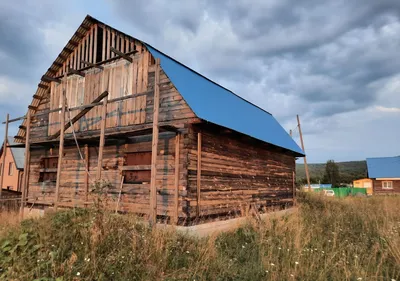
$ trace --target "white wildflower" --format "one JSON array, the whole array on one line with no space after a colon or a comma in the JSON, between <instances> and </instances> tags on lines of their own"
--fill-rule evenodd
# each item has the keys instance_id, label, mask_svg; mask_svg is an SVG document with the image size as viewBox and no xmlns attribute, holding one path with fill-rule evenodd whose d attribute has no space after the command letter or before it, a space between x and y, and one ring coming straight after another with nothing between
<instances>
[{"instance_id":1,"label":"white wildflower","mask_svg":"<svg viewBox=\"0 0 400 281\"><path fill-rule=\"evenodd\" d=\"M245 245L242 245L242 248L245 248Z\"/></svg>"},{"instance_id":2,"label":"white wildflower","mask_svg":"<svg viewBox=\"0 0 400 281\"><path fill-rule=\"evenodd\" d=\"M296 261L295 264L298 265L300 263Z\"/></svg>"},{"instance_id":3,"label":"white wildflower","mask_svg":"<svg viewBox=\"0 0 400 281\"><path fill-rule=\"evenodd\" d=\"M289 275L292 277L294 277L294 275L292 274Z\"/></svg>"},{"instance_id":4,"label":"white wildflower","mask_svg":"<svg viewBox=\"0 0 400 281\"><path fill-rule=\"evenodd\" d=\"M185 252L188 254L191 252L187 251Z\"/></svg>"},{"instance_id":5,"label":"white wildflower","mask_svg":"<svg viewBox=\"0 0 400 281\"><path fill-rule=\"evenodd\" d=\"M275 266L275 264L274 263L270 263L271 266Z\"/></svg>"},{"instance_id":6,"label":"white wildflower","mask_svg":"<svg viewBox=\"0 0 400 281\"><path fill-rule=\"evenodd\" d=\"M360 277L358 278L356 279L358 280L362 280L362 278Z\"/></svg>"},{"instance_id":7,"label":"white wildflower","mask_svg":"<svg viewBox=\"0 0 400 281\"><path fill-rule=\"evenodd\" d=\"M80 276L80 272L77 272L76 275L79 276Z\"/></svg>"}]
</instances>

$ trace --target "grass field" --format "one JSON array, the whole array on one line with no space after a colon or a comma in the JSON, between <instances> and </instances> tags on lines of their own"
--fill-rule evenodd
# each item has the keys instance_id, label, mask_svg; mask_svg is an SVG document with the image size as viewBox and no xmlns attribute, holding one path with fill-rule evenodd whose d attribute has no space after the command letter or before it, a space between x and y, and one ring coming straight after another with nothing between
<instances>
[{"instance_id":1,"label":"grass field","mask_svg":"<svg viewBox=\"0 0 400 281\"><path fill-rule=\"evenodd\" d=\"M24 221L20 224L15 219L2 215L0 230L0 280L192 280L400 280L400 197L348 198L344 199L324 198L313 195L303 195L299 200L298 209L294 214L260 224L250 219L247 226L233 232L203 239L188 238L171 230L150 229L133 216L108 214L100 210L89 211L83 210L67 211L47 215L41 219Z\"/></svg>"}]
</instances>

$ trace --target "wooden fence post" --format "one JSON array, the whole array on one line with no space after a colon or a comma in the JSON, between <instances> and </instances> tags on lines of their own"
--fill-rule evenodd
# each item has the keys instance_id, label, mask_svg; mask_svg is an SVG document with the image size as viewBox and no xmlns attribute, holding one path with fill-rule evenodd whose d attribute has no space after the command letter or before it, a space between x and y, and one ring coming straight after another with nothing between
<instances>
[{"instance_id":1,"label":"wooden fence post","mask_svg":"<svg viewBox=\"0 0 400 281\"><path fill-rule=\"evenodd\" d=\"M159 91L160 69L160 59L156 59L155 76L154 95L153 116L152 139L152 146L151 169L150 194L150 206L149 219L151 224L156 223L157 213L157 193L156 178L157 170L156 166L158 149L159 130L158 126L159 108Z\"/></svg>"},{"instance_id":2,"label":"wooden fence post","mask_svg":"<svg viewBox=\"0 0 400 281\"><path fill-rule=\"evenodd\" d=\"M6 164L5 161L7 149L8 135L9 116L8 112L6 116L5 132L3 146L3 150L1 170L0 189L0 199L2 196L2 192L4 179L5 165Z\"/></svg>"}]
</instances>

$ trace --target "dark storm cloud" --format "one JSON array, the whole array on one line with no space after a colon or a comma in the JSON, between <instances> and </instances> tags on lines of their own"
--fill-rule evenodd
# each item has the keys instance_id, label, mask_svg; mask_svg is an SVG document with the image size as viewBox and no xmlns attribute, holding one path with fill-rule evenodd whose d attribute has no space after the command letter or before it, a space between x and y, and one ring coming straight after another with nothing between
<instances>
[{"instance_id":1,"label":"dark storm cloud","mask_svg":"<svg viewBox=\"0 0 400 281\"><path fill-rule=\"evenodd\" d=\"M296 1L248 1L244 0L226 1L203 1L154 3L142 5L138 2L127 9L128 2L123 5L115 5L116 11L137 28L150 25L154 34L145 40L155 41L166 46L160 46L168 49L177 48L183 53L190 51L200 69L216 81L227 81L231 80L244 83L264 83L266 88L273 88L277 91L299 97L313 108L313 116L327 116L368 106L375 101L376 93L366 86L376 80L399 73L400 63L396 58L400 45L400 29L393 36L385 37L382 28L389 23L399 23L400 1L389 0L327 1L312 0ZM170 46L156 38L165 36L163 27L173 23L175 33L186 37L186 30L190 30L193 40L202 35L200 30L210 25L210 37L213 36L215 21L233 35L227 38L217 38L207 44L207 35L194 50L187 50L188 43L181 47L178 41L176 46ZM155 20L151 22L143 20L151 16ZM285 69L281 68L280 64L286 64ZM134 5L137 12L132 15Z\"/></svg>"},{"instance_id":2,"label":"dark storm cloud","mask_svg":"<svg viewBox=\"0 0 400 281\"><path fill-rule=\"evenodd\" d=\"M49 23L53 23L63 18L59 15L63 8L52 1L45 0L40 2L34 1L23 0L18 2L8 1L4 1L0 3L0 60L1 66L0 70L0 75L5 75L15 80L23 80L25 83L30 82L38 81L40 75L44 73L50 65L50 62L53 57L49 58L49 53L48 46L45 45L45 38L44 29L48 28Z\"/></svg>"}]
</instances>

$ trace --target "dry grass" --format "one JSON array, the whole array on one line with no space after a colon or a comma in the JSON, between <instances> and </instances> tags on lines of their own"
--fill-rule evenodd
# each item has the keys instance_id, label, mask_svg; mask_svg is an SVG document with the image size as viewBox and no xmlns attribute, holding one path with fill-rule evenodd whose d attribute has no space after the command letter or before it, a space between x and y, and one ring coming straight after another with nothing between
<instances>
[{"instance_id":1,"label":"dry grass","mask_svg":"<svg viewBox=\"0 0 400 281\"><path fill-rule=\"evenodd\" d=\"M259 224L250 220L247 226L236 231L205 239L194 239L169 230L148 227L135 217L101 213L101 220L98 216L99 212L81 210L61 212L36 220L27 220L13 230L0 232L0 280L188 280L400 280L400 197L347 198L343 200L304 195L300 200L298 211L291 215ZM10 225L14 227L15 223L11 220Z\"/></svg>"}]
</instances>

